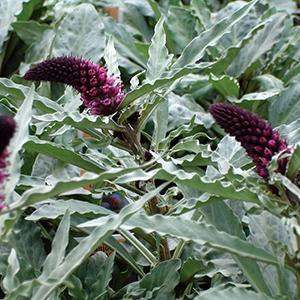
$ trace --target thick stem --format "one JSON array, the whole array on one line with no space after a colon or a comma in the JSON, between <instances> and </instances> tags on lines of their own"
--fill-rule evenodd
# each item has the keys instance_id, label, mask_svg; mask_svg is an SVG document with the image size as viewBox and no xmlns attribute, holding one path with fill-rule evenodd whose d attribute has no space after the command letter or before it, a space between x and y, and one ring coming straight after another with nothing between
<instances>
[{"instance_id":1,"label":"thick stem","mask_svg":"<svg viewBox=\"0 0 300 300\"><path fill-rule=\"evenodd\" d=\"M144 158L145 152L145 150L141 145L136 135L136 133L130 124L126 123L125 125L126 129L127 129L125 133L124 133L128 142L137 155L138 155L142 158ZM163 214L165 213L165 209L158 206L158 201L157 197L152 198L148 203L149 207L149 212L151 215L158 214ZM171 256L167 240L163 238L161 241L161 244L162 248L160 252L160 256L162 260L167 260L171 258Z\"/></svg>"},{"instance_id":2,"label":"thick stem","mask_svg":"<svg viewBox=\"0 0 300 300\"><path fill-rule=\"evenodd\" d=\"M171 259L171 254L170 252L168 243L166 238L163 238L161 241L162 250L160 252L161 260L163 261Z\"/></svg>"},{"instance_id":3,"label":"thick stem","mask_svg":"<svg viewBox=\"0 0 300 300\"><path fill-rule=\"evenodd\" d=\"M141 145L139 140L137 138L136 134L134 130L131 126L131 125L127 123L125 124L126 130L124 133L128 142L132 149L134 153L134 154L138 155L142 158L144 158L145 150Z\"/></svg>"},{"instance_id":4,"label":"thick stem","mask_svg":"<svg viewBox=\"0 0 300 300\"><path fill-rule=\"evenodd\" d=\"M158 205L158 201L157 196L149 201L149 211L151 215L160 214L164 214L165 211L164 208L160 208ZM162 238L161 240L161 244L162 248L160 251L160 256L162 261L167 260L168 260L172 257L171 256L168 243L166 238Z\"/></svg>"},{"instance_id":5,"label":"thick stem","mask_svg":"<svg viewBox=\"0 0 300 300\"><path fill-rule=\"evenodd\" d=\"M184 240L180 240L176 248L172 257L174 259L180 258L181 255L183 251L184 247L186 243Z\"/></svg>"}]
</instances>

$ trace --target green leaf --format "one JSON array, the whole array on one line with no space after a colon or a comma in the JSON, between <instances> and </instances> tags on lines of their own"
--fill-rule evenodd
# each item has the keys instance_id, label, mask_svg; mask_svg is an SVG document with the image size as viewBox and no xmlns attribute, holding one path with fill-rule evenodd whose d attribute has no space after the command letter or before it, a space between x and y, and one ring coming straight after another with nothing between
<instances>
[{"instance_id":1,"label":"green leaf","mask_svg":"<svg viewBox=\"0 0 300 300\"><path fill-rule=\"evenodd\" d=\"M141 70L141 67L144 68L146 67L146 59L133 45L135 44L135 40L132 36L128 31L125 26L116 22L110 18L104 18L103 20L105 27L106 32L114 37L115 45L117 52L125 58L129 58L131 60L125 62L120 60L120 64L124 63L129 70L135 72ZM135 62L133 65L131 61Z\"/></svg>"},{"instance_id":2,"label":"green leaf","mask_svg":"<svg viewBox=\"0 0 300 300\"><path fill-rule=\"evenodd\" d=\"M19 281L16 276L20 269L20 267L19 262L16 253L17 252L13 249L12 248L9 256L8 259L8 266L5 277L3 279L3 286L5 290L9 292L11 291L18 286L19 282Z\"/></svg>"},{"instance_id":3,"label":"green leaf","mask_svg":"<svg viewBox=\"0 0 300 300\"><path fill-rule=\"evenodd\" d=\"M283 11L287 12L291 14L294 13L297 8L297 3L296 3L292 0L287 0L283 2L280 0L263 0L265 1L261 1L265 3L271 7L276 8L277 11Z\"/></svg>"},{"instance_id":4,"label":"green leaf","mask_svg":"<svg viewBox=\"0 0 300 300\"><path fill-rule=\"evenodd\" d=\"M211 25L211 13L207 5L205 0L192 0L191 2L191 6L195 11L195 13L201 24L204 29L207 30Z\"/></svg>"},{"instance_id":5,"label":"green leaf","mask_svg":"<svg viewBox=\"0 0 300 300\"><path fill-rule=\"evenodd\" d=\"M8 243L6 243L2 242L1 244L0 242L0 272L1 276L4 276L6 272L8 264L8 257L11 251L11 248Z\"/></svg>"},{"instance_id":6,"label":"green leaf","mask_svg":"<svg viewBox=\"0 0 300 300\"><path fill-rule=\"evenodd\" d=\"M180 260L171 260L162 262L157 266L149 273L142 278L139 282L135 282L127 287L127 291L125 295L121 295L121 293L116 294L117 298L122 296L122 299L132 298L133 296L137 296L141 299L149 299L150 296L152 300L153 299L175 299L175 293L174 289L179 282L179 275L178 271L180 267Z\"/></svg>"},{"instance_id":7,"label":"green leaf","mask_svg":"<svg viewBox=\"0 0 300 300\"><path fill-rule=\"evenodd\" d=\"M65 192L73 190L77 188L86 186L90 184L95 184L99 182L103 182L105 180L112 180L121 175L131 172L138 168L129 168L125 169L119 168L110 168L110 170L103 172L99 175L88 173L85 174L81 177L77 177L70 179L65 180L61 180L57 182L52 186L40 186L30 189L23 193L21 198L15 203L10 207L13 209L17 209L26 206L34 204L41 201L46 200L50 198Z\"/></svg>"},{"instance_id":8,"label":"green leaf","mask_svg":"<svg viewBox=\"0 0 300 300\"><path fill-rule=\"evenodd\" d=\"M248 214L247 222L250 230L249 241L254 245L271 253L276 256L279 264L277 268L271 265L261 266L261 270L268 285L273 295L283 295L290 299L296 299L296 280L295 275L291 271L284 268L284 260L286 253L292 253L293 249L293 245L295 237L292 231L285 223L282 219L266 211L259 214Z\"/></svg>"},{"instance_id":9,"label":"green leaf","mask_svg":"<svg viewBox=\"0 0 300 300\"><path fill-rule=\"evenodd\" d=\"M137 180L142 181L146 181L150 179L157 179L169 181L173 181L178 184L204 192L207 192L227 198L258 203L259 203L258 196L243 186L244 185L238 186L234 185L226 180L222 181L222 176L218 171L218 178L214 179L204 176L197 170L194 172L190 171L190 172L184 170L170 161L165 161L159 157L158 162L162 168L152 170L148 172L141 170L135 170L132 172L118 177L114 182L118 184L127 183Z\"/></svg>"},{"instance_id":10,"label":"green leaf","mask_svg":"<svg viewBox=\"0 0 300 300\"><path fill-rule=\"evenodd\" d=\"M32 116L32 108L34 92L32 88L27 95L27 96L14 118L17 124L17 128L15 133L9 145L9 150L10 154L8 159L9 163L7 171L10 175L6 181L5 188L6 201L11 204L13 200L12 196L14 189L18 182L20 178L20 170L23 163L19 155L19 152L22 148L24 144L28 141L29 133L29 124L31 120Z\"/></svg>"},{"instance_id":11,"label":"green leaf","mask_svg":"<svg viewBox=\"0 0 300 300\"><path fill-rule=\"evenodd\" d=\"M8 33L11 28L12 23L16 20L16 16L21 13L21 12L23 8L23 3L25 3L29 1L30 0L19 0L13 1L7 0L3 0L1 1L0 2L0 53L2 52L2 48L4 43L7 39L8 37ZM1 67L1 63L0 61L0 65Z\"/></svg>"},{"instance_id":12,"label":"green leaf","mask_svg":"<svg viewBox=\"0 0 300 300\"><path fill-rule=\"evenodd\" d=\"M86 295L86 296L85 300L88 299L92 300L93 299L97 299L97 297L91 297L91 294L92 286L98 279L99 274L111 258L108 258L106 254L105 253L101 251L97 251L83 262L75 272L73 276L76 275L78 280L80 279L80 284L76 284L77 286L80 285L82 290ZM69 288L70 290L70 286L68 283ZM112 255L114 258L114 253ZM74 281L73 279L71 285ZM74 290L73 293L75 292Z\"/></svg>"},{"instance_id":13,"label":"green leaf","mask_svg":"<svg viewBox=\"0 0 300 300\"><path fill-rule=\"evenodd\" d=\"M168 104L169 116L165 118L168 119L168 131L178 128L181 124L185 124L189 122L195 116L195 124L204 125L205 128L210 128L214 121L211 115L204 110L194 99L191 95L187 95L179 96L172 92L168 94ZM162 122L162 118L158 121Z\"/></svg>"},{"instance_id":14,"label":"green leaf","mask_svg":"<svg viewBox=\"0 0 300 300\"><path fill-rule=\"evenodd\" d=\"M188 258L184 263L180 271L180 282L185 283L192 280L193 276L205 268L202 262L198 260L192 258Z\"/></svg>"},{"instance_id":15,"label":"green leaf","mask_svg":"<svg viewBox=\"0 0 300 300\"><path fill-rule=\"evenodd\" d=\"M107 215L112 214L112 212L98 205L93 204L86 201L72 200L57 200L53 201L49 200L47 203L40 206L30 215L26 217L26 220L37 221L43 219L55 219L69 211L70 215L76 213L81 214L85 214L92 213L98 215Z\"/></svg>"},{"instance_id":16,"label":"green leaf","mask_svg":"<svg viewBox=\"0 0 300 300\"><path fill-rule=\"evenodd\" d=\"M124 1L116 0L111 3L118 7L122 12L122 23L130 30L131 34L141 36L144 41L149 42L151 37L152 33L150 25L145 18L145 16L153 16L151 9L147 2L148 1L138 1L140 2L132 1Z\"/></svg>"},{"instance_id":17,"label":"green leaf","mask_svg":"<svg viewBox=\"0 0 300 300\"><path fill-rule=\"evenodd\" d=\"M80 241L78 245L69 252L62 263L58 267L54 268L47 278L39 283L41 284L35 291L31 300L45 300L57 287L63 283L66 279L82 262L98 245L105 241L105 238L114 231L127 219L143 207L146 202L150 200L166 186L166 183L142 197L137 201L124 207L119 214L105 217L91 221L95 223L101 221L102 225L94 229L90 235ZM91 223L88 222L80 225L80 227L86 227L86 225Z\"/></svg>"},{"instance_id":18,"label":"green leaf","mask_svg":"<svg viewBox=\"0 0 300 300\"><path fill-rule=\"evenodd\" d=\"M209 205L199 208L204 215L207 222L215 226L217 230L223 231L227 233L238 237L243 240L246 240L243 230L241 222L225 202L216 202ZM244 274L252 285L258 291L266 294L271 296L269 289L259 268L258 264L251 259L243 257L237 255L233 255L233 258L242 270Z\"/></svg>"},{"instance_id":19,"label":"green leaf","mask_svg":"<svg viewBox=\"0 0 300 300\"><path fill-rule=\"evenodd\" d=\"M182 7L170 5L168 9L168 15L166 20L166 24L168 27L168 31L174 45L175 49L175 54L180 54L186 46L197 34L196 28L197 24L195 19L190 10L186 9Z\"/></svg>"},{"instance_id":20,"label":"green leaf","mask_svg":"<svg viewBox=\"0 0 300 300\"><path fill-rule=\"evenodd\" d=\"M53 269L57 268L63 261L65 256L66 249L69 242L70 217L70 214L68 210L67 210L60 223L57 230L54 238L52 242L51 252L49 254L46 258L43 265L43 271L41 275L39 277L40 281L45 279L49 276Z\"/></svg>"},{"instance_id":21,"label":"green leaf","mask_svg":"<svg viewBox=\"0 0 300 300\"><path fill-rule=\"evenodd\" d=\"M205 53L206 49L210 46L214 46L219 39L226 33L230 30L232 26L245 17L257 2L257 0L253 0L242 7L238 10L234 12L231 16L225 18L210 28L206 31L200 33L200 35L195 38L186 46L181 55L172 67L173 69L180 68L195 63L202 58Z\"/></svg>"},{"instance_id":22,"label":"green leaf","mask_svg":"<svg viewBox=\"0 0 300 300\"><path fill-rule=\"evenodd\" d=\"M160 8L157 2L153 0L147 0L148 4L150 5L152 9L154 14L155 14L155 15L157 21L161 16Z\"/></svg>"},{"instance_id":23,"label":"green leaf","mask_svg":"<svg viewBox=\"0 0 300 300\"><path fill-rule=\"evenodd\" d=\"M276 14L270 18L269 23L260 31L253 37L252 41L247 44L239 53L227 70L228 74L235 77L239 77L241 75L249 68L264 54L271 49L273 45L277 42L284 28L282 25L286 17L286 14Z\"/></svg>"},{"instance_id":24,"label":"green leaf","mask_svg":"<svg viewBox=\"0 0 300 300\"><path fill-rule=\"evenodd\" d=\"M245 165L249 163L249 159L246 155L246 153L244 149L238 141L233 137L226 135L222 139L219 143L216 150L211 152L206 149L204 150L202 156L206 158L210 157L212 162L216 162L219 170L221 174L227 174L232 166L235 169L241 168ZM239 172L240 174L243 172Z\"/></svg>"},{"instance_id":25,"label":"green leaf","mask_svg":"<svg viewBox=\"0 0 300 300\"><path fill-rule=\"evenodd\" d=\"M52 28L48 25L39 23L35 21L29 20L31 21L18 21L13 24L13 28L17 35L28 45L30 45L37 42L40 42L45 31L50 30Z\"/></svg>"},{"instance_id":26,"label":"green leaf","mask_svg":"<svg viewBox=\"0 0 300 300\"><path fill-rule=\"evenodd\" d=\"M274 299L269 297L264 294L258 293L256 293L250 290L245 289L245 288L232 287L230 288L224 289L220 288L214 289L210 289L207 291L202 292L197 296L193 299L198 300L216 300L220 299L225 300L236 300L240 299L247 300L269 300Z\"/></svg>"},{"instance_id":27,"label":"green leaf","mask_svg":"<svg viewBox=\"0 0 300 300\"><path fill-rule=\"evenodd\" d=\"M7 78L0 78L0 94L6 96L10 95L9 96L10 101L13 106L20 106L26 96L30 93L31 89L29 87L19 84L14 83L13 81ZM34 105L47 112L62 111L62 107L55 102L48 99L48 98L40 96L40 95L34 92L34 100L39 103L34 103Z\"/></svg>"},{"instance_id":28,"label":"green leaf","mask_svg":"<svg viewBox=\"0 0 300 300\"><path fill-rule=\"evenodd\" d=\"M284 186L297 197L296 200L298 202L300 202L300 188L296 185L288 178L280 174L276 174L275 176L274 174L274 178L278 181Z\"/></svg>"},{"instance_id":29,"label":"green leaf","mask_svg":"<svg viewBox=\"0 0 300 300\"><path fill-rule=\"evenodd\" d=\"M101 295L102 295L107 291L109 282L112 278L113 269L115 256L115 253L111 254L113 255L108 256L108 257L97 275L97 279L91 286L91 290L90 299L96 299Z\"/></svg>"},{"instance_id":30,"label":"green leaf","mask_svg":"<svg viewBox=\"0 0 300 300\"><path fill-rule=\"evenodd\" d=\"M299 63L292 67L293 68L288 69L287 73L284 75L283 80L286 84L288 84L292 82L290 81L296 80L298 78L300 71L300 63Z\"/></svg>"},{"instance_id":31,"label":"green leaf","mask_svg":"<svg viewBox=\"0 0 300 300\"><path fill-rule=\"evenodd\" d=\"M243 95L242 98L238 99L232 97L228 97L228 100L233 103L241 103L245 101L263 101L278 95L280 92L281 91L277 89L273 89L271 90L267 90L269 91L251 93Z\"/></svg>"},{"instance_id":32,"label":"green leaf","mask_svg":"<svg viewBox=\"0 0 300 300\"><path fill-rule=\"evenodd\" d=\"M145 83L134 90L133 90L126 94L126 95L123 101L120 106L121 108L125 108L127 106L135 100L142 96L151 92L165 85L173 83L176 79L180 78L190 73L192 73L202 69L206 69L210 64L211 63L202 63L204 64L195 65L188 67L182 68L178 70L174 70L167 73L162 77L157 79L152 83Z\"/></svg>"},{"instance_id":33,"label":"green leaf","mask_svg":"<svg viewBox=\"0 0 300 300\"><path fill-rule=\"evenodd\" d=\"M153 135L153 139L152 141L155 147L156 150L158 147L159 142L164 138L167 132L168 128L168 102L166 99L160 103L157 107L154 113L153 118L155 128L154 129Z\"/></svg>"},{"instance_id":34,"label":"green leaf","mask_svg":"<svg viewBox=\"0 0 300 300\"><path fill-rule=\"evenodd\" d=\"M162 289L159 293L160 297L165 297L171 299L166 295L173 295L175 286L179 283L179 275L178 271L181 264L180 260L170 260L161 263L148 274L140 281L139 286L148 290L152 290L156 287L160 287Z\"/></svg>"},{"instance_id":35,"label":"green leaf","mask_svg":"<svg viewBox=\"0 0 300 300\"><path fill-rule=\"evenodd\" d=\"M159 149L166 150L164 149L169 149L171 141L175 139L181 135L188 134L193 130L195 122L195 117L192 117L188 124L183 124L179 126L174 130L169 133L168 136L159 143Z\"/></svg>"},{"instance_id":36,"label":"green leaf","mask_svg":"<svg viewBox=\"0 0 300 300\"><path fill-rule=\"evenodd\" d=\"M131 266L134 271L141 276L144 276L145 274L142 269L138 264L134 257L130 254L128 250L112 236L110 236L106 238L105 243L106 244L111 248L115 250L119 256L127 262L129 266Z\"/></svg>"},{"instance_id":37,"label":"green leaf","mask_svg":"<svg viewBox=\"0 0 300 300\"><path fill-rule=\"evenodd\" d=\"M181 184L194 189L199 190L203 192L207 192L227 198L253 202L257 202L257 195L244 188L235 187L227 181L223 182L220 180L214 179L216 180L209 179L202 175L197 172L185 172L180 168L176 166L171 162L160 160L158 162L162 164L163 172L162 171L155 176L158 178L167 180L175 176L174 183Z\"/></svg>"},{"instance_id":38,"label":"green leaf","mask_svg":"<svg viewBox=\"0 0 300 300\"><path fill-rule=\"evenodd\" d=\"M96 173L103 171L103 168L99 166L96 162L92 160L88 157L83 154L79 154L72 150L57 144L39 139L34 136L32 136L28 142L24 146L27 151L36 152L49 156L81 168L88 171Z\"/></svg>"},{"instance_id":39,"label":"green leaf","mask_svg":"<svg viewBox=\"0 0 300 300\"><path fill-rule=\"evenodd\" d=\"M27 265L31 266L35 274L39 274L41 270L41 267L46 256L43 243L41 237L41 231L39 227L32 222L26 221L20 218L17 223L13 226L12 232L9 236L9 241L11 245L16 251L20 259L24 259Z\"/></svg>"},{"instance_id":40,"label":"green leaf","mask_svg":"<svg viewBox=\"0 0 300 300\"><path fill-rule=\"evenodd\" d=\"M145 105L140 113L139 121L138 123L138 127L137 127L139 132L143 130L147 122L155 110L165 99L161 97L157 96L153 97L152 96L151 100L146 102Z\"/></svg>"},{"instance_id":41,"label":"green leaf","mask_svg":"<svg viewBox=\"0 0 300 300\"><path fill-rule=\"evenodd\" d=\"M299 104L300 94L300 85L298 81L294 81L291 85L287 87L274 99L270 102L269 109L269 120L273 126L278 126L282 124L288 124L300 118L300 108Z\"/></svg>"},{"instance_id":42,"label":"green leaf","mask_svg":"<svg viewBox=\"0 0 300 300\"><path fill-rule=\"evenodd\" d=\"M52 51L52 56L71 55L69 54L80 56L89 59L91 59L96 62L102 57L105 46L104 26L100 17L97 11L93 5L86 3L76 6L72 11L68 13L59 25L53 42Z\"/></svg>"},{"instance_id":43,"label":"green leaf","mask_svg":"<svg viewBox=\"0 0 300 300\"><path fill-rule=\"evenodd\" d=\"M149 58L147 64L147 70L146 75L147 81L151 82L157 78L161 77L164 71L166 71L172 60L172 55L169 55L168 50L166 46L166 35L164 31L164 20L162 16L157 23L154 29L154 34L151 40L151 43L149 49Z\"/></svg>"},{"instance_id":44,"label":"green leaf","mask_svg":"<svg viewBox=\"0 0 300 300\"><path fill-rule=\"evenodd\" d=\"M300 142L300 118L286 125L284 124L277 127L276 128L280 133L280 135L281 137L286 139L289 145L294 145Z\"/></svg>"},{"instance_id":45,"label":"green leaf","mask_svg":"<svg viewBox=\"0 0 300 300\"><path fill-rule=\"evenodd\" d=\"M260 23L251 29L245 36L243 31L242 33L241 40L239 38L236 42L236 40L233 41L234 45L227 48L226 51L224 50L221 57L218 60L212 67L208 69L208 71L216 75L221 75L225 72L228 67L237 56L245 45L249 42L258 31L266 25L266 21L261 23ZM239 23L235 25L236 27Z\"/></svg>"},{"instance_id":46,"label":"green leaf","mask_svg":"<svg viewBox=\"0 0 300 300\"><path fill-rule=\"evenodd\" d=\"M120 76L120 72L118 66L118 57L114 44L114 40L113 36L109 35L105 49L104 53L104 57L106 65L108 72L109 75L113 75L114 77L119 78Z\"/></svg>"},{"instance_id":47,"label":"green leaf","mask_svg":"<svg viewBox=\"0 0 300 300\"><path fill-rule=\"evenodd\" d=\"M237 237L222 231L218 231L214 226L185 219L181 217L174 217L158 215L152 216L147 216L143 214L135 214L120 227L129 230L130 229L137 227L142 229L149 233L154 231L162 235L168 235L188 241L193 241L202 244L243 257L245 257L277 265L278 263L277 257L262 249L254 246L250 243ZM93 221L88 222L92 225Z\"/></svg>"},{"instance_id":48,"label":"green leaf","mask_svg":"<svg viewBox=\"0 0 300 300\"><path fill-rule=\"evenodd\" d=\"M79 278L72 274L65 282L66 287L67 285L69 295L75 299L75 298L79 300L87 300L88 298L87 292L85 291Z\"/></svg>"},{"instance_id":49,"label":"green leaf","mask_svg":"<svg viewBox=\"0 0 300 300\"><path fill-rule=\"evenodd\" d=\"M257 24L259 19L259 15L256 7L252 7L249 11L246 16L233 25L229 32L223 36L216 46L216 47L208 49L214 55L220 55L223 50L234 45L238 41L244 38ZM219 10L216 13L214 17L214 22L218 22L223 19L231 15L240 9L245 5L247 1L232 1L234 2L229 2Z\"/></svg>"},{"instance_id":50,"label":"green leaf","mask_svg":"<svg viewBox=\"0 0 300 300\"><path fill-rule=\"evenodd\" d=\"M25 62L28 64L38 63L48 58L50 54L53 40L55 36L55 30L53 29L49 29L47 30L46 30L42 33L36 33L38 34L42 34L40 38L37 40L27 49L25 57ZM20 72L22 74L24 74L27 70L29 66L27 65L21 65ZM30 38L26 37L27 40L30 40Z\"/></svg>"},{"instance_id":51,"label":"green leaf","mask_svg":"<svg viewBox=\"0 0 300 300\"><path fill-rule=\"evenodd\" d=\"M213 87L225 97L236 97L236 99L239 95L239 91L240 87L238 81L232 77L225 75L218 77L213 74L211 74L209 80Z\"/></svg>"},{"instance_id":52,"label":"green leaf","mask_svg":"<svg viewBox=\"0 0 300 300\"><path fill-rule=\"evenodd\" d=\"M294 180L296 177L300 169L300 145L297 145L293 151L291 158L289 160L287 175L288 178L292 180Z\"/></svg>"},{"instance_id":53,"label":"green leaf","mask_svg":"<svg viewBox=\"0 0 300 300\"><path fill-rule=\"evenodd\" d=\"M77 111L72 112L58 112L50 114L46 114L39 116L35 116L35 120L36 119L43 122L57 122L58 124L69 125L78 129L84 130L85 129L93 129L98 128L114 130L119 131L123 129L121 126L117 125L114 121L107 117L91 116L84 114L80 113Z\"/></svg>"},{"instance_id":54,"label":"green leaf","mask_svg":"<svg viewBox=\"0 0 300 300\"><path fill-rule=\"evenodd\" d=\"M264 74L254 78L254 82L259 84L260 88L260 91L266 91L276 89L281 90L284 88L282 80L270 74Z\"/></svg>"}]
</instances>

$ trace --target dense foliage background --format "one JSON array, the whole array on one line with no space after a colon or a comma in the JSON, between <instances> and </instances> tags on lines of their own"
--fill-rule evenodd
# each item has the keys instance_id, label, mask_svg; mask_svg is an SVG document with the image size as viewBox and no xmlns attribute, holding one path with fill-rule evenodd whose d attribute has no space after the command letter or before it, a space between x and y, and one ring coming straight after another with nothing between
<instances>
[{"instance_id":1,"label":"dense foliage background","mask_svg":"<svg viewBox=\"0 0 300 300\"><path fill-rule=\"evenodd\" d=\"M300 228L298 175L300 151L298 144L300 140L300 87L299 83L300 29L296 3L290 0L231 1L205 0L180 1L176 0L103 1L57 0L0 0L0 114L15 116L17 131L9 147L9 163L4 193L8 209L1 212L0 274L2 295L9 299L205 299L299 299L300 289ZM117 115L106 117L91 116L82 110L80 96L70 88L57 83L25 81L22 77L30 66L47 58L70 54L106 64L109 72L121 76L127 94ZM256 174L252 163L239 143L220 129L207 111L209 103L226 102L251 110L272 123L295 149L290 157L286 176L276 173L276 156L270 165L270 178L268 183ZM134 138L154 156L147 162L140 153L132 153L118 136L129 126L127 121L134 112L140 112L138 122L131 127ZM115 192L124 204L121 211L100 204ZM119 6L119 19L116 23L107 13L107 6ZM276 196L267 185L272 183L279 191Z\"/></svg>"}]
</instances>

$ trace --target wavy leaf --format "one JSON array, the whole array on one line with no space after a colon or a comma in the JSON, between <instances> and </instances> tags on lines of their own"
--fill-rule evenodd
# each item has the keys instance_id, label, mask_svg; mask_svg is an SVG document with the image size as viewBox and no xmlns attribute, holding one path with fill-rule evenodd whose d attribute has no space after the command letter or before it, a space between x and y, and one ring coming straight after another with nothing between
<instances>
[{"instance_id":1,"label":"wavy leaf","mask_svg":"<svg viewBox=\"0 0 300 300\"><path fill-rule=\"evenodd\" d=\"M202 244L243 257L245 257L277 265L278 263L277 257L262 249L254 246L250 243L235 236L230 235L223 231L219 231L213 226L203 223L199 223L179 217L161 216L163 215L148 216L141 214L131 216L129 220L123 225L121 227L128 230L136 227L144 230L149 233L154 231L162 235L168 235L188 241L193 241ZM83 224L83 226L96 226L97 222L95 220Z\"/></svg>"},{"instance_id":2,"label":"wavy leaf","mask_svg":"<svg viewBox=\"0 0 300 300\"><path fill-rule=\"evenodd\" d=\"M70 13L68 13L59 25L56 32L52 47L52 56L71 55L69 54L80 56L91 59L97 62L103 55L105 44L104 26L100 17L97 11L93 5L86 3L84 3L74 8Z\"/></svg>"}]
</instances>

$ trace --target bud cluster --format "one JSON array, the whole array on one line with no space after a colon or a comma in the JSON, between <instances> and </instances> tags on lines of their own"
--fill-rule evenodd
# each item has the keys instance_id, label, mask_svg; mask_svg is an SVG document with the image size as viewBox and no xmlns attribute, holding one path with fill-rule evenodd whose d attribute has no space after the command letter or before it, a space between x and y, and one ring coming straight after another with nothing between
<instances>
[{"instance_id":1,"label":"bud cluster","mask_svg":"<svg viewBox=\"0 0 300 300\"><path fill-rule=\"evenodd\" d=\"M116 77L108 76L106 68L86 60L80 58L69 56L62 56L46 60L36 65L25 74L24 79L29 80L33 80L59 82L64 83L71 86L79 92L84 105L92 115L109 115L115 112L123 100L125 94L121 89L122 85L121 82L117 82Z\"/></svg>"},{"instance_id":2,"label":"bud cluster","mask_svg":"<svg viewBox=\"0 0 300 300\"><path fill-rule=\"evenodd\" d=\"M220 127L224 128L224 131L237 139L245 149L247 153L252 159L256 166L257 173L262 177L267 178L269 174L267 168L269 163L274 155L279 152L288 149L287 142L283 139L280 138L278 131L273 130L270 124L255 114L245 109L240 108L236 106L221 103L210 105L209 110L212 115ZM284 174L287 164L287 159L283 159L280 163L278 171Z\"/></svg>"}]
</instances>

